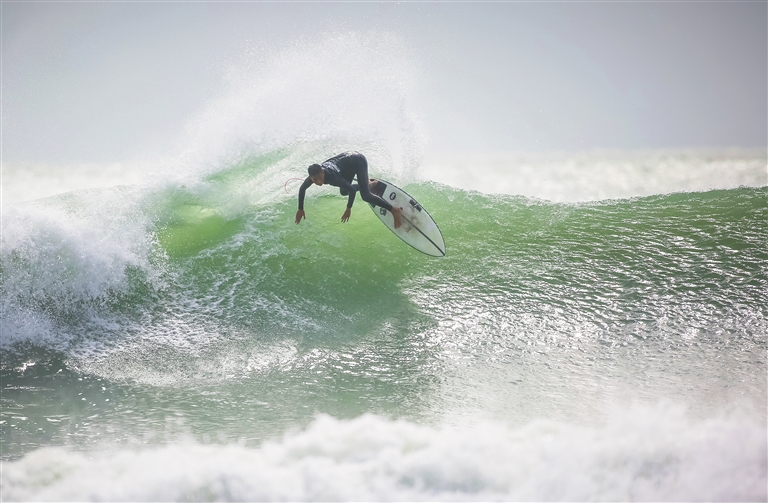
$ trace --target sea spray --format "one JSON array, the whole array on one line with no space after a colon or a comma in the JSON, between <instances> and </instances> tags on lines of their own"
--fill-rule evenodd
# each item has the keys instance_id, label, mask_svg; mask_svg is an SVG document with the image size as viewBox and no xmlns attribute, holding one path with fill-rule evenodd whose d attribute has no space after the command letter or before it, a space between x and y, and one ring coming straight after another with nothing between
<instances>
[{"instance_id":1,"label":"sea spray","mask_svg":"<svg viewBox=\"0 0 768 503\"><path fill-rule=\"evenodd\" d=\"M235 164L245 156L283 150L292 167L300 173L310 164L347 150L358 150L366 155L374 172L411 179L422 157L426 138L415 101L418 84L413 58L406 47L392 35L371 33L365 36L357 34L327 34L309 42L299 42L293 47L276 53L254 50L243 65L233 66L227 74L225 90L188 124L167 162L175 173L185 173L191 168L207 172ZM261 191L270 193L286 180L280 177L261 181Z\"/></svg>"}]
</instances>

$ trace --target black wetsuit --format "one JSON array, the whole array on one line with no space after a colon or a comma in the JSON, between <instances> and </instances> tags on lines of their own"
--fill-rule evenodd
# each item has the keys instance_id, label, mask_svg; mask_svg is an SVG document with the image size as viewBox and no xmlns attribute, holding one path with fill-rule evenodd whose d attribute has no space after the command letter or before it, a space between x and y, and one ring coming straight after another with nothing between
<instances>
[{"instance_id":1,"label":"black wetsuit","mask_svg":"<svg viewBox=\"0 0 768 503\"><path fill-rule=\"evenodd\" d=\"M355 199L356 192L359 191L363 200L375 206L380 206L390 211L392 210L391 204L369 191L367 159L361 154L356 152L346 152L333 157L323 162L320 166L324 172L324 183L340 188L341 195L348 195L348 202L347 207L351 208ZM298 197L298 209L302 211L306 189L313 184L311 177L307 177L300 187ZM357 177L358 184L352 184L354 177Z\"/></svg>"}]
</instances>

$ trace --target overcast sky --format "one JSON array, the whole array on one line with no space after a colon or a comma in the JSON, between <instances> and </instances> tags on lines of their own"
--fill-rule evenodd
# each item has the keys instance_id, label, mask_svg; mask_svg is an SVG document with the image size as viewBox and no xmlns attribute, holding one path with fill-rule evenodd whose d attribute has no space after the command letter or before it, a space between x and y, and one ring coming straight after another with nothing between
<instances>
[{"instance_id":1,"label":"overcast sky","mask_svg":"<svg viewBox=\"0 0 768 503\"><path fill-rule=\"evenodd\" d=\"M411 103L425 127L429 149L441 151L570 151L600 148L639 149L703 147L766 147L768 38L766 2L531 3L2 3L2 154L4 162L120 162L164 152L185 127L224 91L227 74L254 53L275 53L330 33L389 34L405 48L418 85Z\"/></svg>"}]
</instances>

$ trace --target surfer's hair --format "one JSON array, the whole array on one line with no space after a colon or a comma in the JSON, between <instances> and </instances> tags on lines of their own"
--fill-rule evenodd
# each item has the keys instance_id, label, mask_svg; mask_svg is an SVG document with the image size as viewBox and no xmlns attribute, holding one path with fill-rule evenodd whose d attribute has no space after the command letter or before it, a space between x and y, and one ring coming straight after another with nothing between
<instances>
[{"instance_id":1,"label":"surfer's hair","mask_svg":"<svg viewBox=\"0 0 768 503\"><path fill-rule=\"evenodd\" d=\"M308 167L308 170L309 176L313 176L318 174L322 169L322 167L318 164L313 164Z\"/></svg>"}]
</instances>

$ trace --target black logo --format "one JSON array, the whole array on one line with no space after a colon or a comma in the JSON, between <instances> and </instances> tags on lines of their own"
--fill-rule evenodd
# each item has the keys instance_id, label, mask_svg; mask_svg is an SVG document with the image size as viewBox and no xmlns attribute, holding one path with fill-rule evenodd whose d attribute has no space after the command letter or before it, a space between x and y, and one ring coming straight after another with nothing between
<instances>
[{"instance_id":1,"label":"black logo","mask_svg":"<svg viewBox=\"0 0 768 503\"><path fill-rule=\"evenodd\" d=\"M385 208L380 208L380 213L383 217L384 216L387 214L387 209Z\"/></svg>"},{"instance_id":2,"label":"black logo","mask_svg":"<svg viewBox=\"0 0 768 503\"><path fill-rule=\"evenodd\" d=\"M389 195L389 199L391 200L394 200L396 198L396 194L397 193L393 192Z\"/></svg>"}]
</instances>

